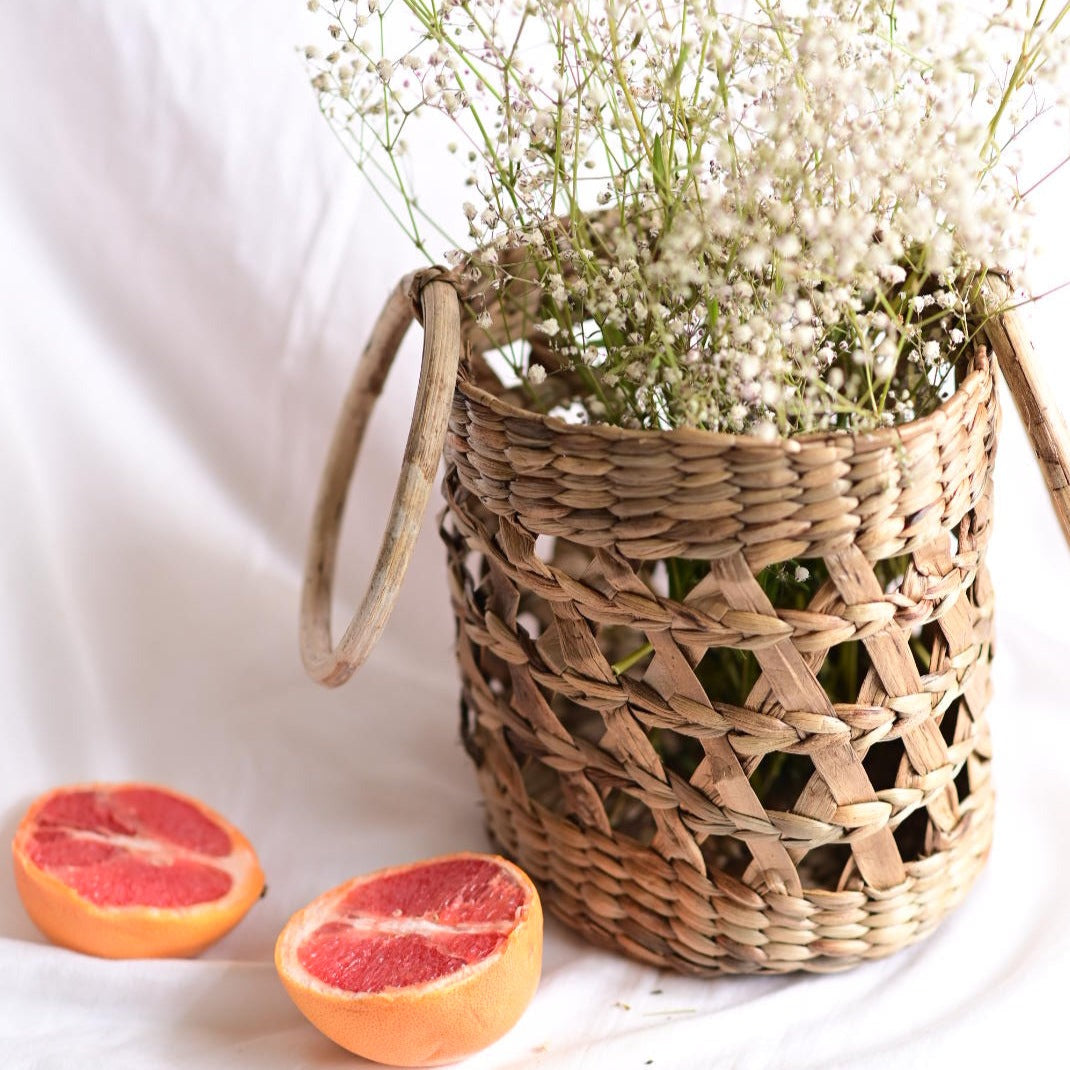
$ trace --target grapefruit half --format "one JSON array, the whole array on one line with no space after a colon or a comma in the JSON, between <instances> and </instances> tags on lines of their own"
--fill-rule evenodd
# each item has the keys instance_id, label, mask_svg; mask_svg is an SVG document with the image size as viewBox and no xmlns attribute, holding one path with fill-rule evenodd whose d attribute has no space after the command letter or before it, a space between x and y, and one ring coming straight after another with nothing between
<instances>
[{"instance_id":1,"label":"grapefruit half","mask_svg":"<svg viewBox=\"0 0 1070 1070\"><path fill-rule=\"evenodd\" d=\"M16 884L23 903L34 923L55 943L82 952L110 958L186 956L196 954L225 934L241 919L263 891L264 879L253 849L240 831L200 802L159 786L128 783L79 785L57 788L36 799L18 826L13 843Z\"/></svg>"},{"instance_id":2,"label":"grapefruit half","mask_svg":"<svg viewBox=\"0 0 1070 1070\"><path fill-rule=\"evenodd\" d=\"M275 959L280 978L299 1009L324 1034L349 1051L375 1061L404 1066L431 1066L458 1060L496 1041L516 1023L534 994L541 970L542 910L537 891L525 872L498 856L462 853L389 869L353 879L320 896L289 919L276 944Z\"/></svg>"}]
</instances>

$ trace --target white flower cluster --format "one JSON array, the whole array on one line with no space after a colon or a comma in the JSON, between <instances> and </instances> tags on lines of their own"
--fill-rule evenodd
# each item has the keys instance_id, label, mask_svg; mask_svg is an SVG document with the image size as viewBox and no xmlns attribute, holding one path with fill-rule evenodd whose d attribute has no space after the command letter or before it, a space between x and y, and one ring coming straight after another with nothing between
<instances>
[{"instance_id":1,"label":"white flower cluster","mask_svg":"<svg viewBox=\"0 0 1070 1070\"><path fill-rule=\"evenodd\" d=\"M974 345L976 290L987 269L1015 269L1027 248L1014 154L1014 137L1039 110L1045 81L1055 86L1067 63L1058 30L1068 5L1045 14L1045 4L932 0L608 0L598 3L564 0L320 0L335 50L309 56L324 110L369 175L402 194L394 211L420 249L444 223L426 219L399 163L410 121L423 112L447 118L470 173L462 210L468 270L502 275L505 249L526 247L547 296L534 327L582 381L587 416L635 426L691 426L771 435L830 428L862 428L906 420L932 408L954 384L955 368ZM546 370L537 364L522 370L539 387Z\"/></svg>"}]
</instances>

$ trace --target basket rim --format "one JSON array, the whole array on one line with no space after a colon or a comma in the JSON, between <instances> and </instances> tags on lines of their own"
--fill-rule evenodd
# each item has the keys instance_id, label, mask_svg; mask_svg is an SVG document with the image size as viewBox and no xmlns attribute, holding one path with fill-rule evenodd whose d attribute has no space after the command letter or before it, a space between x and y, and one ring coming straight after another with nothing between
<instances>
[{"instance_id":1,"label":"basket rim","mask_svg":"<svg viewBox=\"0 0 1070 1070\"><path fill-rule=\"evenodd\" d=\"M995 379L996 357L984 346L977 346L970 358L967 373L951 395L932 411L905 423L860 432L844 431L815 431L768 439L752 434L684 427L668 429L628 428L606 423L578 424L514 404L479 385L473 377L467 362L463 359L458 370L457 387L469 400L482 405L501 417L531 421L541 424L556 435L583 437L595 436L607 442L663 442L670 445L704 445L712 449L745 450L759 456L794 455L807 451L835 446L859 453L902 445L960 418L969 401L986 390Z\"/></svg>"}]
</instances>

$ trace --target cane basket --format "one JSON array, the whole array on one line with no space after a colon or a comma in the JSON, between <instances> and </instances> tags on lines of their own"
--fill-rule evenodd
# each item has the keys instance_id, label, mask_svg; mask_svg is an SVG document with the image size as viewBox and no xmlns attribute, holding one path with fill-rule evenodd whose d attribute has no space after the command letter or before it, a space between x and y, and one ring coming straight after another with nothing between
<instances>
[{"instance_id":1,"label":"cane basket","mask_svg":"<svg viewBox=\"0 0 1070 1070\"><path fill-rule=\"evenodd\" d=\"M694 430L646 431L567 423L525 408L490 375L481 357L518 329L485 298L454 276L434 270L405 279L387 304L358 368L330 454L315 518L303 602L303 653L309 673L326 684L340 684L365 657L385 624L442 454L445 459L443 537L447 550L461 680L462 736L477 769L493 840L537 881L549 910L593 941L654 965L697 974L836 970L889 953L924 936L965 896L984 863L992 838L991 746L986 716L994 601L984 559L992 522L992 476L999 420L995 364L1003 364L1065 525L1069 490L1065 428L1044 403L1020 325L1011 312L992 319L953 395L939 409L912 423L864 434L821 433L774 441ZM331 648L330 588L346 491L372 404L413 315L425 326L423 373L397 496L370 590L342 640ZM749 650L759 671L744 703L720 701L700 670L709 650ZM804 608L776 606L756 577L761 569L785 561L804 561L825 578ZM857 696L832 702L820 679L831 650L852 643L861 668ZM764 766L791 761L795 786L760 799L753 786ZM669 597L662 572L667 559L699 563L691 589ZM623 669L620 653L646 651ZM887 562L895 560L897 580L887 584Z\"/></svg>"}]
</instances>

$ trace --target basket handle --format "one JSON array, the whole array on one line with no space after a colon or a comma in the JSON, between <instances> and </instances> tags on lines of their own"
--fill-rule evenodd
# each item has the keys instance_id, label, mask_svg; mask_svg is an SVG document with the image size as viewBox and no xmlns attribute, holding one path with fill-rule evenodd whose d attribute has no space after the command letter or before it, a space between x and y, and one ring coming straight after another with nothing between
<instances>
[{"instance_id":1,"label":"basket handle","mask_svg":"<svg viewBox=\"0 0 1070 1070\"><path fill-rule=\"evenodd\" d=\"M1032 345L1018 315L1011 307L994 317L984 328L1025 429L1066 540L1070 544L1070 432L1040 372ZM1002 304L1010 300L1011 288L1001 276L990 274L988 284Z\"/></svg>"},{"instance_id":2,"label":"basket handle","mask_svg":"<svg viewBox=\"0 0 1070 1070\"><path fill-rule=\"evenodd\" d=\"M386 302L363 352L346 395L319 488L306 561L301 606L300 645L303 664L310 677L327 686L340 686L363 663L381 634L395 602L416 541L442 451L461 349L459 296L453 280L443 268L431 268L403 278ZM414 318L420 318L425 330L419 384L400 474L372 576L356 613L336 647L332 647L331 616L332 589L340 527L349 486L370 417L398 349Z\"/></svg>"}]
</instances>

